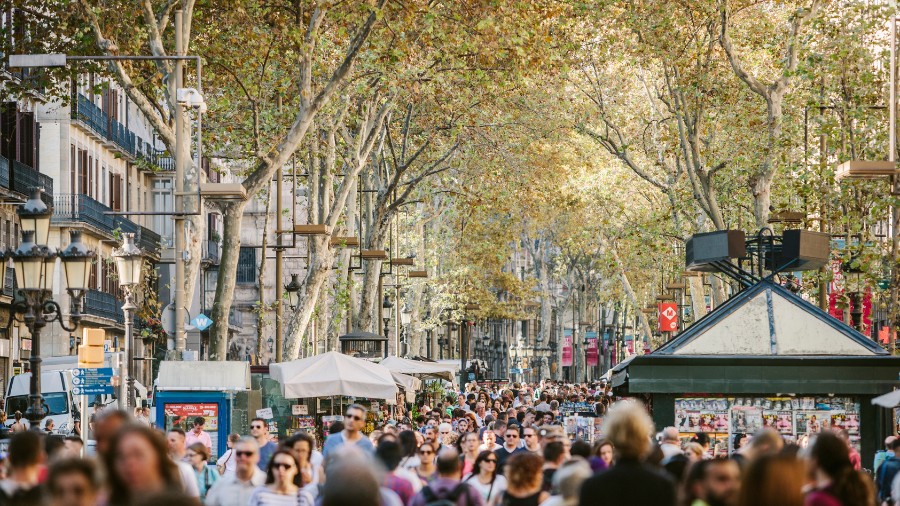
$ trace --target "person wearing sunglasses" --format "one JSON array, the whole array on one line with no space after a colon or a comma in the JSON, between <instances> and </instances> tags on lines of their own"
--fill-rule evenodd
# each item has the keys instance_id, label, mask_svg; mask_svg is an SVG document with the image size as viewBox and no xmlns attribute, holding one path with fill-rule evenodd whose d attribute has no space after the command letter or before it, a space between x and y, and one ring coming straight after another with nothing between
<instances>
[{"instance_id":1,"label":"person wearing sunglasses","mask_svg":"<svg viewBox=\"0 0 900 506\"><path fill-rule=\"evenodd\" d=\"M233 457L235 461L235 472L224 476L212 486L207 494L205 506L243 506L247 505L255 489L265 484L266 480L266 473L257 467L259 456L259 446L253 437L244 437L233 445Z\"/></svg>"},{"instance_id":2,"label":"person wearing sunglasses","mask_svg":"<svg viewBox=\"0 0 900 506\"><path fill-rule=\"evenodd\" d=\"M300 473L299 463L293 453L283 448L275 451L267 467L266 478L266 484L255 489L248 502L248 506L313 506L314 500L308 491L301 490L302 484Z\"/></svg>"},{"instance_id":3,"label":"person wearing sunglasses","mask_svg":"<svg viewBox=\"0 0 900 506\"><path fill-rule=\"evenodd\" d=\"M436 451L437 445L434 443L424 442L418 449L419 464L415 469L416 474L423 486L426 486L434 476L436 471L435 464Z\"/></svg>"},{"instance_id":4,"label":"person wearing sunglasses","mask_svg":"<svg viewBox=\"0 0 900 506\"><path fill-rule=\"evenodd\" d=\"M511 426L506 429L504 436L504 443L501 448L496 450L494 453L498 459L498 472L502 473L504 464L510 456L527 451L524 447L520 445L520 433L518 427L515 426Z\"/></svg>"},{"instance_id":5,"label":"person wearing sunglasses","mask_svg":"<svg viewBox=\"0 0 900 506\"><path fill-rule=\"evenodd\" d=\"M363 406L356 404L352 404L347 408L344 420L344 429L339 433L330 435L326 440L322 452L323 456L327 458L329 453L344 445L355 445L370 455L374 453L374 446L370 440L361 431L365 427L367 410Z\"/></svg>"},{"instance_id":6,"label":"person wearing sunglasses","mask_svg":"<svg viewBox=\"0 0 900 506\"><path fill-rule=\"evenodd\" d=\"M501 495L506 490L507 482L504 476L498 473L497 457L493 452L487 451L483 451L479 453L474 464L472 472L465 477L463 481L468 484L478 492L482 497L486 504L490 504L493 499Z\"/></svg>"},{"instance_id":7,"label":"person wearing sunglasses","mask_svg":"<svg viewBox=\"0 0 900 506\"><path fill-rule=\"evenodd\" d=\"M271 457L278 448L276 444L269 440L269 434L267 422L261 418L252 418L250 425L250 431L251 435L257 442L259 453L259 459L257 465L259 469L265 471L268 463Z\"/></svg>"}]
</instances>

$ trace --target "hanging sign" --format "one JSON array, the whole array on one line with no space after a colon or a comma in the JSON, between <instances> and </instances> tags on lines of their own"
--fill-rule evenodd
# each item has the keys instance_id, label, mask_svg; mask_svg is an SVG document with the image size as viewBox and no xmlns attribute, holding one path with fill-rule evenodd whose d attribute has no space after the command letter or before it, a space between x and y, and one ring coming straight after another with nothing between
<instances>
[{"instance_id":1,"label":"hanging sign","mask_svg":"<svg viewBox=\"0 0 900 506\"><path fill-rule=\"evenodd\" d=\"M676 303L658 303L658 326L660 332L676 332L678 329L678 309Z\"/></svg>"},{"instance_id":2,"label":"hanging sign","mask_svg":"<svg viewBox=\"0 0 900 506\"><path fill-rule=\"evenodd\" d=\"M599 365L599 358L598 335L595 331L585 332L585 338L587 342L586 355L586 365L589 367Z\"/></svg>"},{"instance_id":3,"label":"hanging sign","mask_svg":"<svg viewBox=\"0 0 900 506\"><path fill-rule=\"evenodd\" d=\"M572 329L565 329L564 332L563 344L562 353L562 367L571 367L573 364L573 342Z\"/></svg>"}]
</instances>

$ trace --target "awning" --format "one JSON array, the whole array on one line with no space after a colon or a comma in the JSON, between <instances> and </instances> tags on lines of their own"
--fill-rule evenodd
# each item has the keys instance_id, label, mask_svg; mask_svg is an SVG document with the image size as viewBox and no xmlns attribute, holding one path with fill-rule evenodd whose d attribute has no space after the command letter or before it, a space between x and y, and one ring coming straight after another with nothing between
<instances>
[{"instance_id":1,"label":"awning","mask_svg":"<svg viewBox=\"0 0 900 506\"><path fill-rule=\"evenodd\" d=\"M881 406L887 408L892 408L897 407L900 403L900 390L894 390L892 391L872 399L871 404Z\"/></svg>"},{"instance_id":2,"label":"awning","mask_svg":"<svg viewBox=\"0 0 900 506\"><path fill-rule=\"evenodd\" d=\"M408 392L414 392L420 389L422 384L421 380L413 376L395 372L390 372L396 384Z\"/></svg>"},{"instance_id":3,"label":"awning","mask_svg":"<svg viewBox=\"0 0 900 506\"><path fill-rule=\"evenodd\" d=\"M458 370L458 366L433 362L428 362L406 359L394 356L389 356L379 363L393 372L422 377L442 378L451 381L455 379L455 374Z\"/></svg>"},{"instance_id":4,"label":"awning","mask_svg":"<svg viewBox=\"0 0 900 506\"><path fill-rule=\"evenodd\" d=\"M399 391L389 369L378 364L335 352L329 352L285 363L270 364L270 377L281 384L283 395L287 398L308 398L332 396L338 395L380 399L395 400Z\"/></svg>"},{"instance_id":5,"label":"awning","mask_svg":"<svg viewBox=\"0 0 900 506\"><path fill-rule=\"evenodd\" d=\"M250 366L248 362L238 361L161 361L160 365L156 388L159 391L223 391L250 390Z\"/></svg>"}]
</instances>

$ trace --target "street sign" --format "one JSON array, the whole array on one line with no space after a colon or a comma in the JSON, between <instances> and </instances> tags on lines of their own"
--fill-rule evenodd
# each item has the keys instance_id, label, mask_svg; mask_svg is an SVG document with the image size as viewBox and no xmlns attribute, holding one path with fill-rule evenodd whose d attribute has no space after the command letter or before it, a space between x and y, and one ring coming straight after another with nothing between
<instances>
[{"instance_id":1,"label":"street sign","mask_svg":"<svg viewBox=\"0 0 900 506\"><path fill-rule=\"evenodd\" d=\"M102 368L78 368L73 370L73 387L72 391L74 395L94 395L113 394L115 388L112 383L113 373L113 368L108 367Z\"/></svg>"},{"instance_id":2,"label":"street sign","mask_svg":"<svg viewBox=\"0 0 900 506\"><path fill-rule=\"evenodd\" d=\"M115 387L112 385L103 385L101 386L86 386L78 387L80 386L73 387L72 391L73 395L110 395L114 394Z\"/></svg>"},{"instance_id":3,"label":"street sign","mask_svg":"<svg viewBox=\"0 0 900 506\"><path fill-rule=\"evenodd\" d=\"M201 313L191 321L191 324L201 332L205 330L211 326L213 322L210 318L205 315Z\"/></svg>"}]
</instances>

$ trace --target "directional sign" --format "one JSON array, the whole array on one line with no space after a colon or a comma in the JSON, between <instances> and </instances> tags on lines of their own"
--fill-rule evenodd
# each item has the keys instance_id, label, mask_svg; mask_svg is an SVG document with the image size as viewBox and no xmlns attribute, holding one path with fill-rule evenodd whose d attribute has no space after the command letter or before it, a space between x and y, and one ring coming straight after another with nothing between
<instances>
[{"instance_id":1,"label":"directional sign","mask_svg":"<svg viewBox=\"0 0 900 506\"><path fill-rule=\"evenodd\" d=\"M211 326L213 322L210 318L205 315L201 313L191 321L191 324L201 332L205 330Z\"/></svg>"},{"instance_id":2,"label":"directional sign","mask_svg":"<svg viewBox=\"0 0 900 506\"><path fill-rule=\"evenodd\" d=\"M72 391L73 395L112 395L114 392L114 387L111 385L104 385L102 386L77 386L73 387Z\"/></svg>"}]
</instances>

